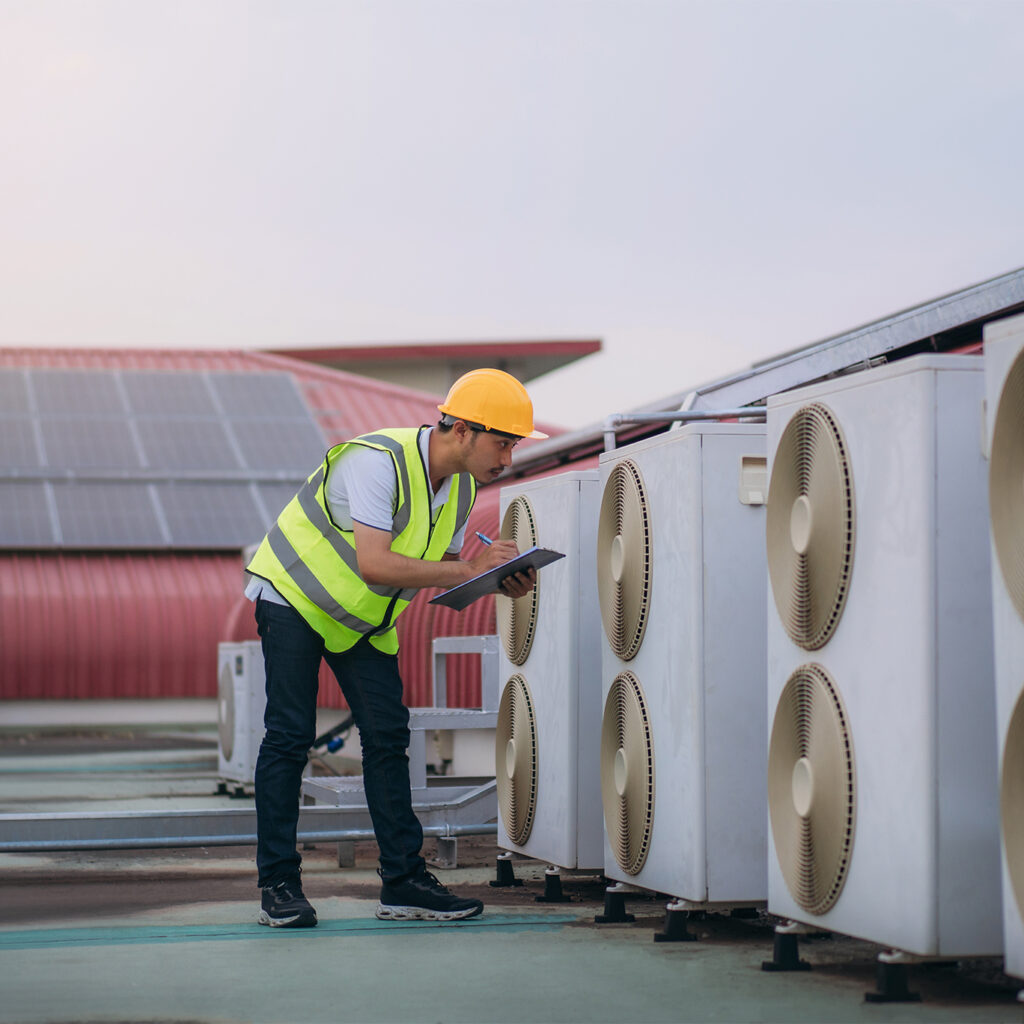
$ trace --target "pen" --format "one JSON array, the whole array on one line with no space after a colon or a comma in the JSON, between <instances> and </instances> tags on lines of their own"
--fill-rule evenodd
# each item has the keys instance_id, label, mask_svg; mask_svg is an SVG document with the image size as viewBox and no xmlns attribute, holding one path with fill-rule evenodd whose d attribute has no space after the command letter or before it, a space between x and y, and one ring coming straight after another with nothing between
<instances>
[{"instance_id":1,"label":"pen","mask_svg":"<svg viewBox=\"0 0 1024 1024\"><path fill-rule=\"evenodd\" d=\"M491 539L484 534L478 531L475 531L476 535L484 545L490 546L493 543Z\"/></svg>"}]
</instances>

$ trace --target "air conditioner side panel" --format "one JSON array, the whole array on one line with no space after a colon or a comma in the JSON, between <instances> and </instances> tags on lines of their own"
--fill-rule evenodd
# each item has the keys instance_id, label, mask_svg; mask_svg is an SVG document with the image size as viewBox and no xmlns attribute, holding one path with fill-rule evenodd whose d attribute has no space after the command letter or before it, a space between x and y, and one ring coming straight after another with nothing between
<instances>
[{"instance_id":1,"label":"air conditioner side panel","mask_svg":"<svg viewBox=\"0 0 1024 1024\"><path fill-rule=\"evenodd\" d=\"M765 507L740 503L738 485L742 457L765 455L764 428L754 426L749 434L703 434L703 602L704 752L708 899L712 901L764 901L767 896L767 832L765 768L767 760L766 702L766 608Z\"/></svg>"},{"instance_id":2,"label":"air conditioner side panel","mask_svg":"<svg viewBox=\"0 0 1024 1024\"><path fill-rule=\"evenodd\" d=\"M993 540L990 538L998 750L998 767L1001 773L1011 718L1018 703L1024 696L1024 624L1007 590ZM985 451L990 452L995 418L1006 377L1015 359L1024 349L1024 316L1015 316L986 326L984 349L986 384L986 424ZM1002 915L1004 946L1004 970L1009 974L1024 979L1024 922L1010 875L1006 848L1001 841Z\"/></svg>"},{"instance_id":3,"label":"air conditioner side panel","mask_svg":"<svg viewBox=\"0 0 1024 1024\"><path fill-rule=\"evenodd\" d=\"M575 554L579 568L576 578L578 627L575 633L577 674L576 710L578 760L575 769L576 791L576 858L574 868L601 869L604 861L603 807L600 786L600 750L602 705L601 692L601 640L602 628L595 566L601 492L598 474L594 471L579 481L577 547Z\"/></svg>"},{"instance_id":4,"label":"air conditioner side panel","mask_svg":"<svg viewBox=\"0 0 1024 1024\"><path fill-rule=\"evenodd\" d=\"M988 533L980 527L989 522L987 467L980 450L977 430L984 393L984 367L978 359L975 373L936 372L936 432L939 457L936 461L936 506L939 512L936 535L937 622L956 623L956 631L937 628L938 767L939 931L940 948L1001 951L1001 889L994 881L1000 874L999 833L990 826L999 820L999 803L990 545Z\"/></svg>"}]
</instances>

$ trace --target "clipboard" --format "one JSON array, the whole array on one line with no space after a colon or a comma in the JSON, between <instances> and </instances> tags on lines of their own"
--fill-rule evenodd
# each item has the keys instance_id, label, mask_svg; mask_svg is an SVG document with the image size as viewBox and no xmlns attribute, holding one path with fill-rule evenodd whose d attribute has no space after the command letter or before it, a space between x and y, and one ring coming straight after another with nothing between
<instances>
[{"instance_id":1,"label":"clipboard","mask_svg":"<svg viewBox=\"0 0 1024 1024\"><path fill-rule=\"evenodd\" d=\"M499 593L499 583L509 576L530 568L537 570L565 556L561 553L549 549L533 547L515 558L464 583L430 599L429 603L447 606L460 611L479 598L488 594Z\"/></svg>"}]
</instances>

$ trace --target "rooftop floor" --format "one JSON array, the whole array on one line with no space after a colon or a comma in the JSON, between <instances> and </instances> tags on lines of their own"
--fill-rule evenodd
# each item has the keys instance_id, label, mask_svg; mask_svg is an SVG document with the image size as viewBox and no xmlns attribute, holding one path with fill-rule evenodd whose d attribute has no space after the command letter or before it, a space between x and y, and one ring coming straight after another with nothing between
<instances>
[{"instance_id":1,"label":"rooftop floor","mask_svg":"<svg viewBox=\"0 0 1024 1024\"><path fill-rule=\"evenodd\" d=\"M638 895L627 900L634 923L596 925L605 894L601 879L564 876L570 903L540 904L545 864L517 862L522 888L494 889L496 847L492 836L459 839L459 867L436 872L445 883L488 904L481 918L447 924L380 922L373 915L378 893L375 844L357 843L355 867L339 869L333 843L304 850L304 885L321 919L316 929L293 931L259 927L253 849L240 847L0 855L0 1021L282 1021L620 1022L627 1021L1022 1021L1024 1010L1016 1000L1018 985L1003 975L996 960L914 967L910 985L924 1000L915 1004L867 1004L864 993L875 988L875 946L841 936L801 941L801 956L814 966L807 974L764 973L760 963L772 957L772 922L765 914L748 920L718 914L689 922L698 942L655 943L664 921L664 898ZM117 722L93 706L59 722L60 708L49 708L47 722L0 705L0 812L128 807L237 806L239 801L216 795L216 731L197 708L165 725L117 707Z\"/></svg>"}]
</instances>

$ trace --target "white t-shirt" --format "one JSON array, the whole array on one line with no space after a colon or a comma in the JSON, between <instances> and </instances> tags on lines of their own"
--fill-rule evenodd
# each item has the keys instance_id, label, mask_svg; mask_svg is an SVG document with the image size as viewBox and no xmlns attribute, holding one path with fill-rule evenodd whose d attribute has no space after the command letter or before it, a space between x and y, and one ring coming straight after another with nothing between
<instances>
[{"instance_id":1,"label":"white t-shirt","mask_svg":"<svg viewBox=\"0 0 1024 1024\"><path fill-rule=\"evenodd\" d=\"M393 510L397 495L397 482L394 463L390 453L362 445L353 445L334 463L327 481L327 502L333 520L342 529L351 531L354 521L378 529L390 531L393 523ZM245 596L254 601L259 597L278 603L287 603L268 582L252 575L245 591ZM436 520L451 491L451 476L445 479L437 493L433 492L428 475L428 487L431 491L432 518ZM424 463L428 465L429 440L433 427L420 433L419 444ZM458 554L463 546L465 530L465 524L453 538L447 550L451 554Z\"/></svg>"}]
</instances>

